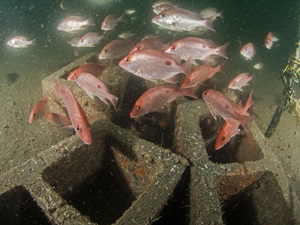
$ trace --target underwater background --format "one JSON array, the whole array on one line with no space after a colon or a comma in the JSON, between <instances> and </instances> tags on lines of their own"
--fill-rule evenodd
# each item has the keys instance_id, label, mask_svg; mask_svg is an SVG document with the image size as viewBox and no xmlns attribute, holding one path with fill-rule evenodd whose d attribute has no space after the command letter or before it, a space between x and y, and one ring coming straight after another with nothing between
<instances>
[{"instance_id":1,"label":"underwater background","mask_svg":"<svg viewBox=\"0 0 300 225\"><path fill-rule=\"evenodd\" d=\"M109 40L105 40L94 48L75 48L67 43L74 35L59 31L55 28L61 20L70 15L77 15L92 18L96 25L90 31L104 32L100 29L102 20L110 13L120 15L127 9L134 9L136 18L118 26L116 30L111 32L111 38L125 31L130 31L137 34L134 38L141 40L146 34L155 34L169 41L175 40L190 34L170 31L160 29L150 21L154 15L151 5L156 1L139 0L135 1L93 0L63 0L64 10L60 6L61 1L42 1L38 0L20 1L0 1L0 48L1 56L0 79L0 172L3 172L63 139L67 134L63 134L58 129L46 126L32 125L28 124L28 116L35 101L42 96L41 83L43 79L64 66L92 51L99 52ZM293 52L298 41L297 33L299 28L299 1L295 0L287 1L264 0L260 1L241 1L237 0L223 1L185 1L181 1L171 1L181 7L193 11L199 11L207 7L214 7L219 11L223 11L223 20L218 18L214 24L215 32L204 33L201 37L211 39L220 44L229 43L226 74L215 76L222 81L227 82L240 72L245 71L256 74L256 79L246 89L249 93L253 88L254 94L256 122L264 133L274 112L268 108L277 101L284 87L279 79L280 72ZM6 45L7 40L14 35L20 35L36 40L36 46L24 49L14 49ZM241 57L239 52L242 46L250 41L257 47L257 54L252 61L247 61ZM264 38L270 30L280 39L270 51L264 47ZM281 146L277 149L286 149L291 143L280 140ZM261 61L265 66L260 70L256 70L252 67ZM286 127L291 130L299 128ZM299 143L294 142L294 147ZM291 169L287 164L286 168Z\"/></svg>"}]
</instances>

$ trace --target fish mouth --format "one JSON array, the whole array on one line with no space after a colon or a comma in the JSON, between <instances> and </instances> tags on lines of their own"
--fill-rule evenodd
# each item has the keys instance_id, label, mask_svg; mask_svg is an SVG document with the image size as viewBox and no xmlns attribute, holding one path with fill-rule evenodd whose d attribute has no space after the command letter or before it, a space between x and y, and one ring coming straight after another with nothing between
<instances>
[{"instance_id":1,"label":"fish mouth","mask_svg":"<svg viewBox=\"0 0 300 225\"><path fill-rule=\"evenodd\" d=\"M159 13L158 15L157 15L152 18L152 22L156 24L157 24L160 17Z\"/></svg>"},{"instance_id":2,"label":"fish mouth","mask_svg":"<svg viewBox=\"0 0 300 225\"><path fill-rule=\"evenodd\" d=\"M134 114L132 114L134 113L130 113L130 118L137 118L139 116Z\"/></svg>"},{"instance_id":3,"label":"fish mouth","mask_svg":"<svg viewBox=\"0 0 300 225\"><path fill-rule=\"evenodd\" d=\"M85 144L90 145L92 143L92 139L90 138L82 138L81 136L81 139Z\"/></svg>"}]
</instances>

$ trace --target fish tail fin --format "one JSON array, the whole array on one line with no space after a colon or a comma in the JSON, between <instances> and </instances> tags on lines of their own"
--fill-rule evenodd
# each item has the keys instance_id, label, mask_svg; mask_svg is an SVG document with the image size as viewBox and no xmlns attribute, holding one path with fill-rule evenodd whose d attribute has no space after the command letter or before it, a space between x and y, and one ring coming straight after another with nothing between
<instances>
[{"instance_id":1,"label":"fish tail fin","mask_svg":"<svg viewBox=\"0 0 300 225\"><path fill-rule=\"evenodd\" d=\"M130 16L134 14L136 11L133 9L127 9L127 11L126 9L118 19L118 21L122 21L125 22L126 20L126 16Z\"/></svg>"},{"instance_id":2,"label":"fish tail fin","mask_svg":"<svg viewBox=\"0 0 300 225\"><path fill-rule=\"evenodd\" d=\"M221 11L217 14L217 17L222 18L220 19L224 20L223 15L223 10Z\"/></svg>"},{"instance_id":3,"label":"fish tail fin","mask_svg":"<svg viewBox=\"0 0 300 225\"><path fill-rule=\"evenodd\" d=\"M218 47L217 51L219 56L224 57L222 58L228 59L227 54L227 47L229 44L230 43L226 43L223 45Z\"/></svg>"},{"instance_id":4,"label":"fish tail fin","mask_svg":"<svg viewBox=\"0 0 300 225\"><path fill-rule=\"evenodd\" d=\"M191 98L198 99L198 96L196 95L197 89L198 91L199 86L195 86L190 88L181 89L184 96L193 97Z\"/></svg>"},{"instance_id":5,"label":"fish tail fin","mask_svg":"<svg viewBox=\"0 0 300 225\"><path fill-rule=\"evenodd\" d=\"M217 67L217 72L225 74L226 71L225 62L220 63Z\"/></svg>"},{"instance_id":6,"label":"fish tail fin","mask_svg":"<svg viewBox=\"0 0 300 225\"><path fill-rule=\"evenodd\" d=\"M186 75L187 75L191 72L193 61L194 63L194 60L191 56L186 62L182 64L183 73Z\"/></svg>"},{"instance_id":7,"label":"fish tail fin","mask_svg":"<svg viewBox=\"0 0 300 225\"><path fill-rule=\"evenodd\" d=\"M34 46L36 46L36 39L34 39L30 41L30 44Z\"/></svg>"},{"instance_id":8,"label":"fish tail fin","mask_svg":"<svg viewBox=\"0 0 300 225\"><path fill-rule=\"evenodd\" d=\"M95 24L91 18L87 20L86 21L86 25L95 26Z\"/></svg>"},{"instance_id":9,"label":"fish tail fin","mask_svg":"<svg viewBox=\"0 0 300 225\"><path fill-rule=\"evenodd\" d=\"M250 131L251 125L252 122L254 118L252 116L240 115L239 121L242 126L243 126L246 131Z\"/></svg>"},{"instance_id":10,"label":"fish tail fin","mask_svg":"<svg viewBox=\"0 0 300 225\"><path fill-rule=\"evenodd\" d=\"M254 103L252 96L253 92L252 90L251 93L250 93L247 101L244 107L244 111L247 112L247 111Z\"/></svg>"},{"instance_id":11,"label":"fish tail fin","mask_svg":"<svg viewBox=\"0 0 300 225\"><path fill-rule=\"evenodd\" d=\"M256 77L256 74L252 74L250 78L251 78L250 81L255 81Z\"/></svg>"},{"instance_id":12,"label":"fish tail fin","mask_svg":"<svg viewBox=\"0 0 300 225\"><path fill-rule=\"evenodd\" d=\"M205 19L205 27L210 30L212 31L216 31L215 30L213 27L214 18L212 17Z\"/></svg>"},{"instance_id":13,"label":"fish tail fin","mask_svg":"<svg viewBox=\"0 0 300 225\"><path fill-rule=\"evenodd\" d=\"M278 37L273 35L274 36L270 39L274 42L280 41L279 40L279 38Z\"/></svg>"}]
</instances>

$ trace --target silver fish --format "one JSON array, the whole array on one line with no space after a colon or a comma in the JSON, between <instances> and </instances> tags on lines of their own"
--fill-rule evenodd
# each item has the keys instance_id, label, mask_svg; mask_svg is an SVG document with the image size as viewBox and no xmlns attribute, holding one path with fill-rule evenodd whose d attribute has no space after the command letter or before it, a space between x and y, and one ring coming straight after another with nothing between
<instances>
[{"instance_id":1,"label":"silver fish","mask_svg":"<svg viewBox=\"0 0 300 225\"><path fill-rule=\"evenodd\" d=\"M8 40L7 45L8 45L15 48L26 48L30 46L35 44L35 39L30 41L25 37L21 36L15 36Z\"/></svg>"},{"instance_id":2,"label":"silver fish","mask_svg":"<svg viewBox=\"0 0 300 225\"><path fill-rule=\"evenodd\" d=\"M126 31L122 33L117 36L122 39L127 39L132 37L136 35L136 33L133 33L129 31Z\"/></svg>"},{"instance_id":3,"label":"silver fish","mask_svg":"<svg viewBox=\"0 0 300 225\"><path fill-rule=\"evenodd\" d=\"M240 54L247 60L252 60L253 56L254 57L256 53L256 51L253 44L251 43L247 43L249 44L244 45L240 51Z\"/></svg>"},{"instance_id":4,"label":"silver fish","mask_svg":"<svg viewBox=\"0 0 300 225\"><path fill-rule=\"evenodd\" d=\"M96 45L103 39L103 35L100 36L98 33L94 32L90 32L86 34L80 38L78 42L76 47L95 47L95 45Z\"/></svg>"},{"instance_id":5,"label":"silver fish","mask_svg":"<svg viewBox=\"0 0 300 225\"><path fill-rule=\"evenodd\" d=\"M153 12L156 14L158 14L164 11L175 7L169 4L162 4L158 6L154 8L153 7Z\"/></svg>"},{"instance_id":6,"label":"silver fish","mask_svg":"<svg viewBox=\"0 0 300 225\"><path fill-rule=\"evenodd\" d=\"M204 19L211 18L213 18L214 21L217 17L221 17L219 18L223 19L222 12L218 12L215 8L211 7L208 7L204 9L200 12L200 16Z\"/></svg>"},{"instance_id":7,"label":"silver fish","mask_svg":"<svg viewBox=\"0 0 300 225\"><path fill-rule=\"evenodd\" d=\"M155 16L152 20L152 22L164 28L176 31L197 31L197 29L201 29L205 28L214 31L213 27L212 26L213 20L209 18L207 19L202 19L200 15L201 14L196 13L180 8L171 8L167 10L166 10Z\"/></svg>"},{"instance_id":8,"label":"silver fish","mask_svg":"<svg viewBox=\"0 0 300 225\"><path fill-rule=\"evenodd\" d=\"M90 19L86 19L82 17L78 16L70 16L61 21L57 27L58 30L64 31L70 33L72 33L79 30L83 30L86 29L87 26L95 26L94 22Z\"/></svg>"},{"instance_id":9,"label":"silver fish","mask_svg":"<svg viewBox=\"0 0 300 225\"><path fill-rule=\"evenodd\" d=\"M252 67L258 70L262 69L264 66L264 64L260 62L261 63L257 63Z\"/></svg>"},{"instance_id":10,"label":"silver fish","mask_svg":"<svg viewBox=\"0 0 300 225\"><path fill-rule=\"evenodd\" d=\"M160 0L156 2L152 5L152 8L155 8L161 5L166 4L171 5L173 4L166 0Z\"/></svg>"}]
</instances>

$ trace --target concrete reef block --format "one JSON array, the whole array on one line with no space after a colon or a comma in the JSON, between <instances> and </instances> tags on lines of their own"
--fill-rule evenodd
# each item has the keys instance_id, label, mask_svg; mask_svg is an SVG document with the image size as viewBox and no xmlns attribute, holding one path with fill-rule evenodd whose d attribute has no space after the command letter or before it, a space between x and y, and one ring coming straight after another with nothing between
<instances>
[{"instance_id":1,"label":"concrete reef block","mask_svg":"<svg viewBox=\"0 0 300 225\"><path fill-rule=\"evenodd\" d=\"M76 98L83 108L86 113L88 119L90 123L91 123L100 119L112 119L115 114L115 111L112 105L108 105L106 104L96 97L93 99L88 96L74 81L70 81L66 80L66 79L70 72L78 67L87 63L97 63L103 67L103 72L100 76L99 79L106 84L111 93L119 98L119 105L122 103L127 85L127 81L130 74L118 66L109 61L103 60L98 61L96 53L89 53L81 58L76 60L54 73L49 76L42 81L42 85L43 95L49 97L49 103L50 111L58 113L66 116L66 111L62 105L60 100L54 88L57 83L63 83L67 85L71 90Z\"/></svg>"},{"instance_id":2,"label":"concrete reef block","mask_svg":"<svg viewBox=\"0 0 300 225\"><path fill-rule=\"evenodd\" d=\"M1 218L8 222L15 219L10 213L12 205L6 204L10 200L14 202L14 212L19 215L18 221L37 221L43 224L149 224L156 220L164 206L171 197L188 164L187 160L173 153L169 150L160 147L139 138L127 131L106 120L101 120L93 124L91 129L95 141L90 145L84 145L77 136L70 137L44 151L15 168L2 175L1 179L7 182L0 184L0 198ZM30 214L34 218L26 218ZM28 203L24 208L24 202Z\"/></svg>"},{"instance_id":3,"label":"concrete reef block","mask_svg":"<svg viewBox=\"0 0 300 225\"><path fill-rule=\"evenodd\" d=\"M190 224L285 224L299 224L299 202L293 190L290 185L283 169L277 158L272 152L263 135L254 122L252 123L251 132L235 136L229 143L219 150L214 150L214 142L217 134L223 122L223 119L214 120L202 99L183 103L178 105L175 117L175 124L174 137L175 151L189 160L191 167L190 199L191 205L191 217ZM280 219L278 219L278 212L280 212Z\"/></svg>"}]
</instances>

